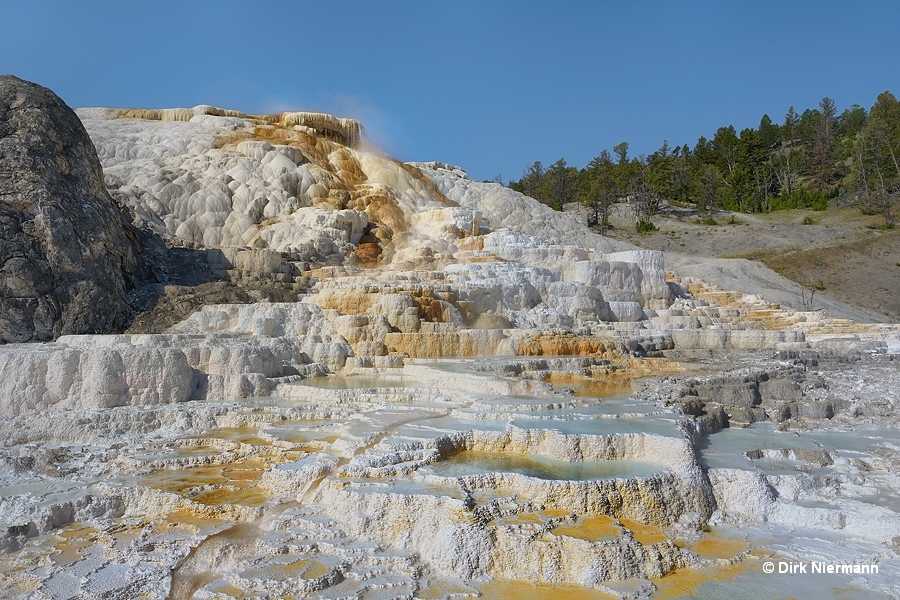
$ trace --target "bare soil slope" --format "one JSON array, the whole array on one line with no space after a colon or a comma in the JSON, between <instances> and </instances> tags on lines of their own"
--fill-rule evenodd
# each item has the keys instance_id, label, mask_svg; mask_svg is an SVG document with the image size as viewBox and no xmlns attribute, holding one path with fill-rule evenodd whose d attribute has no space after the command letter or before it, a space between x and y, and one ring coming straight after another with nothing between
<instances>
[{"instance_id":1,"label":"bare soil slope","mask_svg":"<svg viewBox=\"0 0 900 600\"><path fill-rule=\"evenodd\" d=\"M820 212L801 210L781 211L769 214L753 215L720 211L715 214L716 224L703 224L693 210L668 206L652 220L659 230L648 234L635 233L633 212L629 206L616 204L610 219L613 227L604 234L645 248L665 251L669 256L666 263L683 274L708 277L711 283L748 293L759 293L771 301L803 309L813 293L812 308L827 310L836 316L875 321L900 321L900 231L879 229L880 217L861 215L856 208L838 208ZM791 285L768 273L763 264L797 284ZM748 259L759 265L755 267L744 262L711 259ZM841 302L860 309L857 313L840 307ZM585 214L579 205L571 209Z\"/></svg>"},{"instance_id":2,"label":"bare soil slope","mask_svg":"<svg viewBox=\"0 0 900 600\"><path fill-rule=\"evenodd\" d=\"M832 247L818 248L773 256L765 260L770 267L789 278L801 282L809 282L824 288L824 293L839 301L875 310L889 317L894 321L900 321L900 230L882 232Z\"/></svg>"}]
</instances>

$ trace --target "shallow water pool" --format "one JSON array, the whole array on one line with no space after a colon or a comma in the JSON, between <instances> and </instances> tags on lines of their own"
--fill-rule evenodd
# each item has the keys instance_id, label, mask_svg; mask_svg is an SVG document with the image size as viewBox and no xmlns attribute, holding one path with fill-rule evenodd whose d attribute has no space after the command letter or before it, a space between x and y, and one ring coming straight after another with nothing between
<instances>
[{"instance_id":1,"label":"shallow water pool","mask_svg":"<svg viewBox=\"0 0 900 600\"><path fill-rule=\"evenodd\" d=\"M498 452L463 451L419 470L442 477L456 477L478 475L488 473L514 473L545 480L561 480L578 481L621 478L647 477L665 470L664 466L646 461L622 460L570 462L557 460L543 456Z\"/></svg>"}]
</instances>

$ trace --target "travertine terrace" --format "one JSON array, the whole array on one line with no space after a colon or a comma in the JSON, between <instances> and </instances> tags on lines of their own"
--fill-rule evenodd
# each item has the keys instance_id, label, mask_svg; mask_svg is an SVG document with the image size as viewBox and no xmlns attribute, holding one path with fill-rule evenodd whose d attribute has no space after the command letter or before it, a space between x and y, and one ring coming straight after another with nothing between
<instances>
[{"instance_id":1,"label":"travertine terrace","mask_svg":"<svg viewBox=\"0 0 900 600\"><path fill-rule=\"evenodd\" d=\"M823 598L840 586L884 599L900 595L900 435L896 430L898 328L843 320L840 313L801 312L726 290L666 270L665 255L599 237L570 218L500 185L473 181L459 168L439 163L400 164L366 147L359 122L310 112L261 116L202 106L167 110L83 109L77 112L96 147L109 193L143 240L156 240L156 283L133 287L127 300L144 314L125 332L58 336L53 342L0 345L0 455L0 590L10 598L456 598L577 591L589 597L673 597L729 577L735 598L765 595L764 560L821 560L881 565L879 574L799 583Z\"/></svg>"}]
</instances>

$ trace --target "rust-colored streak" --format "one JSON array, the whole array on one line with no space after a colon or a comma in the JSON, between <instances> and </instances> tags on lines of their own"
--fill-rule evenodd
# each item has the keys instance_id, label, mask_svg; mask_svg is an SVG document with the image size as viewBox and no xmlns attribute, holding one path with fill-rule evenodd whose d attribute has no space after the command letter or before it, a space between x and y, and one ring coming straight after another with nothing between
<instances>
[{"instance_id":1,"label":"rust-colored streak","mask_svg":"<svg viewBox=\"0 0 900 600\"><path fill-rule=\"evenodd\" d=\"M364 184L359 184L351 195L351 199L348 204L348 208L366 213L370 222L377 224L383 241L389 241L395 235L406 231L410 228L406 216L397 200L383 187Z\"/></svg>"},{"instance_id":2,"label":"rust-colored streak","mask_svg":"<svg viewBox=\"0 0 900 600\"><path fill-rule=\"evenodd\" d=\"M600 358L611 359L623 357L627 352L621 343L612 340L589 337L577 336L573 334L547 334L534 336L520 341L517 348L517 354L523 356L594 356Z\"/></svg>"},{"instance_id":3,"label":"rust-colored streak","mask_svg":"<svg viewBox=\"0 0 900 600\"><path fill-rule=\"evenodd\" d=\"M458 207L459 204L443 195L434 182L429 178L417 167L396 161L397 165L426 187L430 191L434 198L440 202L445 206L450 207Z\"/></svg>"}]
</instances>

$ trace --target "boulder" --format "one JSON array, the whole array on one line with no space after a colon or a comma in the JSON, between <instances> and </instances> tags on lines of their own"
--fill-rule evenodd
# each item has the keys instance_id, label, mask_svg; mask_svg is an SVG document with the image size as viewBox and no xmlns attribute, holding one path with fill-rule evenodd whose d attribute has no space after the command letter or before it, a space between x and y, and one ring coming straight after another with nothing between
<instances>
[{"instance_id":1,"label":"boulder","mask_svg":"<svg viewBox=\"0 0 900 600\"><path fill-rule=\"evenodd\" d=\"M47 340L66 334L107 332L122 328L131 314L124 297L140 270L136 233L130 229L106 189L96 150L77 115L50 90L9 75L0 77L0 265L0 343Z\"/></svg>"},{"instance_id":2,"label":"boulder","mask_svg":"<svg viewBox=\"0 0 900 600\"><path fill-rule=\"evenodd\" d=\"M749 382L748 383L730 384L721 384L717 383L707 384L698 384L695 388L699 396L707 397L728 407L745 407L747 408L759 405L761 401L760 393L755 383Z\"/></svg>"},{"instance_id":3,"label":"boulder","mask_svg":"<svg viewBox=\"0 0 900 600\"><path fill-rule=\"evenodd\" d=\"M760 394L764 400L771 400L785 402L791 402L800 400L802 396L801 388L797 382L790 379L782 378L777 378L772 380L764 381L759 383L759 390Z\"/></svg>"}]
</instances>

